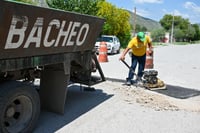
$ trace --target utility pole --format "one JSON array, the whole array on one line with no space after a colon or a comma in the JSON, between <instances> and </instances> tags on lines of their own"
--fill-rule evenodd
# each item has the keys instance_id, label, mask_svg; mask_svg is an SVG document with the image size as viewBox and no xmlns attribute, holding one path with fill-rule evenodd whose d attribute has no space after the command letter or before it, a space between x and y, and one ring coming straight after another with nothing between
<instances>
[{"instance_id":1,"label":"utility pole","mask_svg":"<svg viewBox=\"0 0 200 133\"><path fill-rule=\"evenodd\" d=\"M136 30L136 6L134 9L134 26L133 24L134 28L133 26L134 30L133 28L134 32L133 30L133 36L135 36L136 32L135 34Z\"/></svg>"},{"instance_id":2,"label":"utility pole","mask_svg":"<svg viewBox=\"0 0 200 133\"><path fill-rule=\"evenodd\" d=\"M173 43L173 36L174 24L174 12L173 14L172 24L171 35L170 42Z\"/></svg>"}]
</instances>

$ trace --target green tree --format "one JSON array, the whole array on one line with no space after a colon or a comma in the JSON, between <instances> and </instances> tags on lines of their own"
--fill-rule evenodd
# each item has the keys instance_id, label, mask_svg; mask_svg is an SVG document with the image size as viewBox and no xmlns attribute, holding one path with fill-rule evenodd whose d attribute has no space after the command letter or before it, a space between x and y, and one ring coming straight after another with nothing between
<instances>
[{"instance_id":1,"label":"green tree","mask_svg":"<svg viewBox=\"0 0 200 133\"><path fill-rule=\"evenodd\" d=\"M101 34L115 35L119 38L122 45L126 45L131 36L130 31L130 22L129 24L130 15L128 12L122 9L116 7L110 3L109 3L104 0L46 0L49 7L63 10L76 12L80 13L85 14L96 16L104 18L106 20Z\"/></svg>"},{"instance_id":2,"label":"green tree","mask_svg":"<svg viewBox=\"0 0 200 133\"><path fill-rule=\"evenodd\" d=\"M152 31L151 34L152 41L157 42L159 42L163 40L165 36L165 31L166 33L165 29L161 28L162 29L157 29Z\"/></svg>"},{"instance_id":3,"label":"green tree","mask_svg":"<svg viewBox=\"0 0 200 133\"><path fill-rule=\"evenodd\" d=\"M176 40L177 41L190 41L188 42L198 39L199 31L198 25L195 25L195 27L192 25L190 23L188 19L185 19L180 16L174 16L174 19L173 16L168 14L166 15L160 20L160 24L164 27L165 30L171 33L172 26L172 22L174 25L174 29L173 34L174 32L173 36Z\"/></svg>"},{"instance_id":4,"label":"green tree","mask_svg":"<svg viewBox=\"0 0 200 133\"><path fill-rule=\"evenodd\" d=\"M167 31L169 31L171 29L172 25L173 16L168 14L165 14L167 15L163 15L165 16L159 21L162 27Z\"/></svg>"},{"instance_id":5,"label":"green tree","mask_svg":"<svg viewBox=\"0 0 200 133\"><path fill-rule=\"evenodd\" d=\"M118 36L122 44L122 47L124 47L130 39L131 35L130 33L130 29L131 29L129 21L130 17L130 14L126 11L122 9L118 8L117 8L113 5L112 4L105 1L101 1L103 2L99 2L98 5L99 10L98 11L97 16L104 18L105 18L106 21L104 25L102 34L114 35Z\"/></svg>"},{"instance_id":6,"label":"green tree","mask_svg":"<svg viewBox=\"0 0 200 133\"><path fill-rule=\"evenodd\" d=\"M192 40L200 40L200 28L198 24L193 24L192 27L194 28L195 32L194 39Z\"/></svg>"},{"instance_id":7,"label":"green tree","mask_svg":"<svg viewBox=\"0 0 200 133\"><path fill-rule=\"evenodd\" d=\"M186 36L185 36L187 41L190 42L194 40L195 32L194 26L193 28L191 25L189 25L187 31L186 32Z\"/></svg>"},{"instance_id":8,"label":"green tree","mask_svg":"<svg viewBox=\"0 0 200 133\"><path fill-rule=\"evenodd\" d=\"M184 34L182 30L178 28L174 29L174 35L176 39L176 41L184 41L183 38Z\"/></svg>"},{"instance_id":9,"label":"green tree","mask_svg":"<svg viewBox=\"0 0 200 133\"><path fill-rule=\"evenodd\" d=\"M77 13L92 15L96 15L98 10L97 6L98 2L103 1L105 0L46 0L49 7L53 8L60 9L68 11L79 12Z\"/></svg>"},{"instance_id":10,"label":"green tree","mask_svg":"<svg viewBox=\"0 0 200 133\"><path fill-rule=\"evenodd\" d=\"M174 23L174 27L177 28L181 28L179 29L184 30L188 29L188 26L190 23L188 19L185 19L180 16L174 16L174 19L173 16L168 14L164 16L160 21L160 23L165 30L167 31L171 30L172 26L172 23Z\"/></svg>"}]
</instances>

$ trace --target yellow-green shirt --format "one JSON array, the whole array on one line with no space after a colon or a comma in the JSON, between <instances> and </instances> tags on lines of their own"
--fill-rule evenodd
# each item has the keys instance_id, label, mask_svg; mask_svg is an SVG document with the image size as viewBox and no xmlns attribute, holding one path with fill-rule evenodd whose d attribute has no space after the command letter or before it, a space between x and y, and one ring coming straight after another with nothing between
<instances>
[{"instance_id":1,"label":"yellow-green shirt","mask_svg":"<svg viewBox=\"0 0 200 133\"><path fill-rule=\"evenodd\" d=\"M138 37L131 38L133 39L129 42L127 47L132 49L132 53L137 56L143 56L146 52L147 46L149 42L150 44L151 40L149 36L145 36L145 41L144 42L140 42L137 38Z\"/></svg>"}]
</instances>

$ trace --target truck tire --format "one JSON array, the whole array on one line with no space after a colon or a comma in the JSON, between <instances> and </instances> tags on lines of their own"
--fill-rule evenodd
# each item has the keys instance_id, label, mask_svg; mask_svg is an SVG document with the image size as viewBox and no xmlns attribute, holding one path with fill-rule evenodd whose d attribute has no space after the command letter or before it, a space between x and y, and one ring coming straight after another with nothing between
<instances>
[{"instance_id":1,"label":"truck tire","mask_svg":"<svg viewBox=\"0 0 200 133\"><path fill-rule=\"evenodd\" d=\"M40 111L40 101L38 92L33 88L29 85L25 84L21 82L13 81L7 81L9 82L1 83L0 86L0 132L3 133L28 133L32 132L34 128L39 117Z\"/></svg>"}]
</instances>

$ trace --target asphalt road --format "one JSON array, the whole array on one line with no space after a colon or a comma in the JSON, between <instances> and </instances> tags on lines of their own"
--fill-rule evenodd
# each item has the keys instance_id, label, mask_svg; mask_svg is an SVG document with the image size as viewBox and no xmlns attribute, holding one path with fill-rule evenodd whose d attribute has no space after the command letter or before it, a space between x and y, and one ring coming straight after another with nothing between
<instances>
[{"instance_id":1,"label":"asphalt road","mask_svg":"<svg viewBox=\"0 0 200 133\"><path fill-rule=\"evenodd\" d=\"M158 77L162 80L167 84L177 86L184 87L192 89L200 90L200 77L199 79L200 71L200 59L198 59L200 56L200 45L195 44L196 45L178 45L158 46L154 47L154 55L153 59L154 63L154 69L158 71ZM108 62L102 63L101 62L101 66L106 77L110 78L123 79L125 80L128 74L128 70L126 66L120 61L118 59L120 55L119 54L117 55L109 55L108 58ZM130 64L130 58L128 54L127 53L125 61Z\"/></svg>"},{"instance_id":2,"label":"asphalt road","mask_svg":"<svg viewBox=\"0 0 200 133\"><path fill-rule=\"evenodd\" d=\"M94 86L96 91L92 92L88 91L81 91L79 85L70 86L68 91L64 115L60 115L42 110L37 126L34 133L114 133L200 133L200 127L199 125L200 121L200 80L198 77L200 74L200 61L198 58L200 55L199 51L200 45L196 45L178 46L171 45L167 46L159 46L154 48L154 69L158 71L159 78L167 84L167 90L155 91L150 91L136 88L131 86L131 87L124 86L122 82L107 81ZM108 62L100 63L103 71L106 77L123 81L127 77L128 70L124 64L118 60L120 54L108 56ZM127 54L126 61L130 63L130 59ZM98 72L94 74L98 76Z\"/></svg>"}]
</instances>

